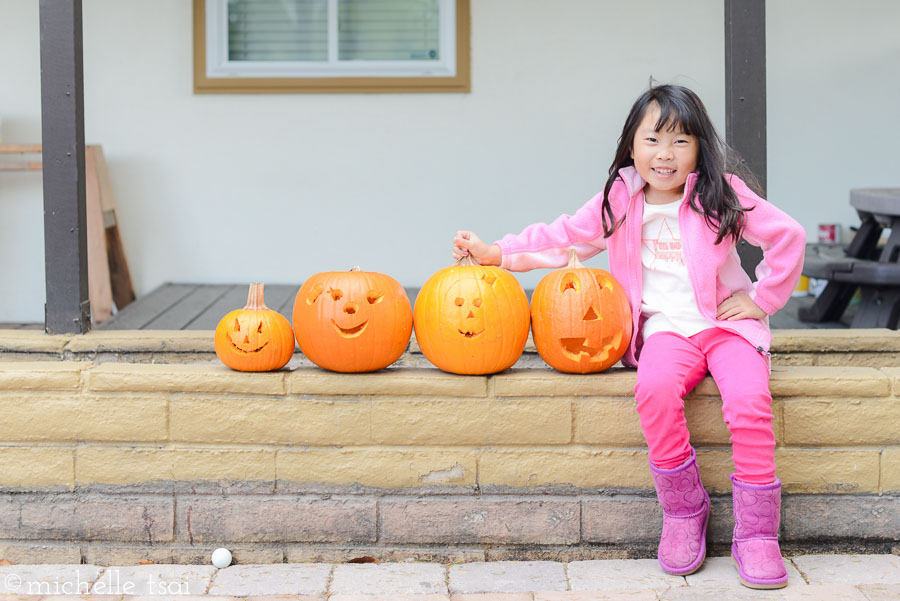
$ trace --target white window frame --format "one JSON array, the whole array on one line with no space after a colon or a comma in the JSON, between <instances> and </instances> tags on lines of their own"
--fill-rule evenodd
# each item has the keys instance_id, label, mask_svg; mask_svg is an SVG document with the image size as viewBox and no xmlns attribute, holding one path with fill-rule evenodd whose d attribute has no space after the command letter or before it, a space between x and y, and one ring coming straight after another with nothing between
<instances>
[{"instance_id":1,"label":"white window frame","mask_svg":"<svg viewBox=\"0 0 900 601\"><path fill-rule=\"evenodd\" d=\"M456 0L438 0L439 14L439 61L412 61L338 60L338 0L328 0L328 61L230 61L228 54L228 27L227 0L206 0L206 77L211 78L285 78L392 77L452 77L457 75L456 28Z\"/></svg>"}]
</instances>

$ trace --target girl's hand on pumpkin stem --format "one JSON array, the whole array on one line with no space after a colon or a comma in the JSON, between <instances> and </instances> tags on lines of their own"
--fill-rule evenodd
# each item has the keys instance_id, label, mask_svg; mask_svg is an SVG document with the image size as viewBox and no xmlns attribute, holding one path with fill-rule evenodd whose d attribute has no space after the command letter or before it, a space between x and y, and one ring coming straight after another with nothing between
<instances>
[{"instance_id":1,"label":"girl's hand on pumpkin stem","mask_svg":"<svg viewBox=\"0 0 900 601\"><path fill-rule=\"evenodd\" d=\"M457 260L467 255L471 255L480 265L500 265L502 258L502 251L498 245L489 245L482 241L474 232L468 231L457 231L454 241L453 256Z\"/></svg>"},{"instance_id":2,"label":"girl's hand on pumpkin stem","mask_svg":"<svg viewBox=\"0 0 900 601\"><path fill-rule=\"evenodd\" d=\"M767 315L746 293L737 293L727 299L720 304L717 309L717 319L731 321L750 318L761 319Z\"/></svg>"}]
</instances>

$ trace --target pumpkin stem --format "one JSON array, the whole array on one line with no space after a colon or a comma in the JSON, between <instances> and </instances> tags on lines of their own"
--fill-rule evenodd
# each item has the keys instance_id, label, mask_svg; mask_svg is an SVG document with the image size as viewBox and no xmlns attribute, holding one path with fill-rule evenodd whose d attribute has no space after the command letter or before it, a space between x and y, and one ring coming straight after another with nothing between
<instances>
[{"instance_id":1,"label":"pumpkin stem","mask_svg":"<svg viewBox=\"0 0 900 601\"><path fill-rule=\"evenodd\" d=\"M470 253L460 258L455 261L454 266L480 266L480 264Z\"/></svg>"},{"instance_id":2,"label":"pumpkin stem","mask_svg":"<svg viewBox=\"0 0 900 601\"><path fill-rule=\"evenodd\" d=\"M243 309L256 310L269 310L264 301L264 284L260 283L252 283L249 289L247 305Z\"/></svg>"},{"instance_id":3,"label":"pumpkin stem","mask_svg":"<svg viewBox=\"0 0 900 601\"><path fill-rule=\"evenodd\" d=\"M578 269L583 268L582 263L578 260L576 250L573 248L569 248L569 262L567 267L570 269Z\"/></svg>"}]
</instances>

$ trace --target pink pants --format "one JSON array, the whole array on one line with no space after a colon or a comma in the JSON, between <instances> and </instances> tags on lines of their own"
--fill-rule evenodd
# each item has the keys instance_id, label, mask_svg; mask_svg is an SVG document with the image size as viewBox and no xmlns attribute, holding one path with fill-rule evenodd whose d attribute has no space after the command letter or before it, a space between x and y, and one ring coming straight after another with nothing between
<instances>
[{"instance_id":1,"label":"pink pants","mask_svg":"<svg viewBox=\"0 0 900 601\"><path fill-rule=\"evenodd\" d=\"M773 415L771 408L767 358L739 335L719 328L710 328L688 338L671 332L659 332L650 336L645 342L639 360L635 390L637 409L648 446L650 461L659 468L672 469L684 463L690 456L689 432L686 426L683 398L710 372L720 391L725 422L731 434L736 479L751 484L767 484L773 482L775 477Z\"/></svg>"}]
</instances>

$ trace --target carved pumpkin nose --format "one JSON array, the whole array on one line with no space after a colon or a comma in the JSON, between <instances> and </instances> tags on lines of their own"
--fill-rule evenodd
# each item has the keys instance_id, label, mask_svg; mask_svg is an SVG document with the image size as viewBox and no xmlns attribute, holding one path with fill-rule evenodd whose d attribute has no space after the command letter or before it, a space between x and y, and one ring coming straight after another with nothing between
<instances>
[{"instance_id":1,"label":"carved pumpkin nose","mask_svg":"<svg viewBox=\"0 0 900 601\"><path fill-rule=\"evenodd\" d=\"M467 319L470 319L475 317L473 312L471 311L470 311L467 317Z\"/></svg>"},{"instance_id":2,"label":"carved pumpkin nose","mask_svg":"<svg viewBox=\"0 0 900 601\"><path fill-rule=\"evenodd\" d=\"M343 309L345 313L351 315L356 313L358 309L358 306L356 302L348 302Z\"/></svg>"}]
</instances>

